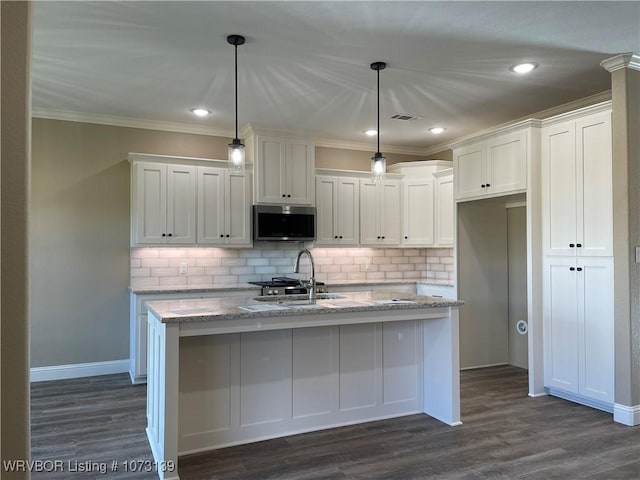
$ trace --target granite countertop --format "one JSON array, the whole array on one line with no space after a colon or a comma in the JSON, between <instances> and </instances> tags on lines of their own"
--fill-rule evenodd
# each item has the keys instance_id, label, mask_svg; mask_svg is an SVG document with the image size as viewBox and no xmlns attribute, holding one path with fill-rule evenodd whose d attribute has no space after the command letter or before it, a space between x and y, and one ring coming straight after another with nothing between
<instances>
[{"instance_id":1,"label":"granite countertop","mask_svg":"<svg viewBox=\"0 0 640 480\"><path fill-rule=\"evenodd\" d=\"M147 308L164 323L204 322L222 320L257 319L275 317L326 314L349 312L388 311L396 310L453 307L461 306L464 302L438 297L433 297L397 292L383 292L368 291L364 292L342 292L334 294L318 294L318 299L315 304L310 304L306 295L292 295L268 297L268 301L261 301L252 296L203 299L176 300L149 302Z\"/></svg>"}]
</instances>

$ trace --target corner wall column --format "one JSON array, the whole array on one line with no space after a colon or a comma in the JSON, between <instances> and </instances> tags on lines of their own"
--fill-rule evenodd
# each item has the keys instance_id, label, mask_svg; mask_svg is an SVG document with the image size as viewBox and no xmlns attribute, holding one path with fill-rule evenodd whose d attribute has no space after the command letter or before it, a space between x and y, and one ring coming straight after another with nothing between
<instances>
[{"instance_id":1,"label":"corner wall column","mask_svg":"<svg viewBox=\"0 0 640 480\"><path fill-rule=\"evenodd\" d=\"M603 61L601 65L611 73L612 87L613 204L614 268L615 364L615 386L614 421L632 426L640 424L640 265L636 261L636 248L640 248L640 140L638 134L640 130L640 54L623 54Z\"/></svg>"}]
</instances>

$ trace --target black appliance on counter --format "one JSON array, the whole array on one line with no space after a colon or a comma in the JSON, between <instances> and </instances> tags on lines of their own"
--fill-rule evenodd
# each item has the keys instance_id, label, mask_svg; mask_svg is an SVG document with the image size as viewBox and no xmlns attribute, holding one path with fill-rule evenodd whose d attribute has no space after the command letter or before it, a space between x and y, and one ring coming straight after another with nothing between
<instances>
[{"instance_id":1,"label":"black appliance on counter","mask_svg":"<svg viewBox=\"0 0 640 480\"><path fill-rule=\"evenodd\" d=\"M248 282L251 284L262 287L261 296L279 295L302 294L309 294L309 288L301 284L300 280L286 277L273 277L271 281ZM325 282L316 282L316 293L326 293Z\"/></svg>"}]
</instances>

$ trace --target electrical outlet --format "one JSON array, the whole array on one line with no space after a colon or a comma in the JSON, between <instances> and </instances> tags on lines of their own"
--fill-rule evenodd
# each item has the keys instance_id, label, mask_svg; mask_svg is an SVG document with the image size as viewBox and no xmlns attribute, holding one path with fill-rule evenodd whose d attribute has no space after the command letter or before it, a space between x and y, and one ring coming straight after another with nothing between
<instances>
[{"instance_id":1,"label":"electrical outlet","mask_svg":"<svg viewBox=\"0 0 640 480\"><path fill-rule=\"evenodd\" d=\"M185 262L179 264L179 274L182 275L186 275L188 271L188 267L187 263L183 263Z\"/></svg>"}]
</instances>

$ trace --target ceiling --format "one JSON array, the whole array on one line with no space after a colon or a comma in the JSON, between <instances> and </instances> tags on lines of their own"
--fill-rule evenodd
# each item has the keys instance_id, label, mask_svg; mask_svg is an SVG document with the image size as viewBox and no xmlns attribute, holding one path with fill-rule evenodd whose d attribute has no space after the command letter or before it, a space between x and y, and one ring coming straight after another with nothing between
<instances>
[{"instance_id":1,"label":"ceiling","mask_svg":"<svg viewBox=\"0 0 640 480\"><path fill-rule=\"evenodd\" d=\"M234 47L225 42L228 34L243 34L248 41L238 49L239 124L309 132L323 138L375 147L375 138L367 138L361 132L376 125L376 72L370 69L370 62L385 61L389 67L380 72L381 144L421 152L476 131L611 89L609 73L600 66L600 61L620 53L640 52L640 2L426 2L366 1L266 2L59 2L35 2L32 70L34 115L55 117L55 111L76 112L78 118L104 116L192 125L200 130L233 137L234 119ZM527 76L510 73L509 66L527 60L540 66ZM188 110L197 106L207 107L214 113L205 119L196 118ZM421 117L413 121L391 120L393 113ZM448 129L441 135L430 134L427 129L438 124Z\"/></svg>"}]
</instances>

